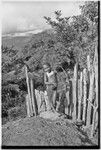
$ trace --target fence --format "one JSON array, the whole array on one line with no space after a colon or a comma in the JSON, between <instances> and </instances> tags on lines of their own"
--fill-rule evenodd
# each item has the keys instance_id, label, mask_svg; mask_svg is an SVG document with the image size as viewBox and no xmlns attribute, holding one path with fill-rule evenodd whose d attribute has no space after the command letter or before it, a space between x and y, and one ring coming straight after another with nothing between
<instances>
[{"instance_id":1,"label":"fence","mask_svg":"<svg viewBox=\"0 0 101 150\"><path fill-rule=\"evenodd\" d=\"M95 54L93 64L92 66L90 62L90 57L88 54L87 59L87 68L86 68L81 72L80 73L80 78L78 75L78 64L75 65L74 70L74 76L72 80L70 82L70 87L65 94L66 94L66 98L67 98L65 103L65 114L70 114L75 122L75 120L80 120L84 121L86 127L87 125L87 127L91 126L91 137L93 136L94 132L98 125L98 58L97 47L95 50ZM37 116L41 111L46 109L45 106L44 102L46 101L47 103L47 96L44 92L34 89L34 83L33 79L29 78L28 75L27 71L27 67L25 65L26 79L28 90L28 95L26 96L27 114L29 117L34 115ZM68 104L66 105L69 101L70 102L69 106Z\"/></svg>"}]
</instances>

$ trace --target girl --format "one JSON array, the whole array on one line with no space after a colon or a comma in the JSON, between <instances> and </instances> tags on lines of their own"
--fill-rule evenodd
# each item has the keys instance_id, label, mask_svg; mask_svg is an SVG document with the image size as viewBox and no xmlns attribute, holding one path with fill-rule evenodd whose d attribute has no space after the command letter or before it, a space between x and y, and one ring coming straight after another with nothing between
<instances>
[{"instance_id":1,"label":"girl","mask_svg":"<svg viewBox=\"0 0 101 150\"><path fill-rule=\"evenodd\" d=\"M46 87L46 90L48 98L48 103L46 105L48 106L46 106L48 110L52 110L51 109L55 110L57 92L57 75L55 71L52 71L51 67L49 63L45 63L44 65L43 63L44 75L44 83Z\"/></svg>"}]
</instances>

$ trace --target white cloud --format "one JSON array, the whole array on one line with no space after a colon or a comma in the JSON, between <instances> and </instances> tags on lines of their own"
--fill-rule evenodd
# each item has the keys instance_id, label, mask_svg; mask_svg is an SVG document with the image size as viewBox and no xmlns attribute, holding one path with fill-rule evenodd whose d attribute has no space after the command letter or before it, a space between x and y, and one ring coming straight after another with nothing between
<instances>
[{"instance_id":1,"label":"white cloud","mask_svg":"<svg viewBox=\"0 0 101 150\"><path fill-rule=\"evenodd\" d=\"M17 26L16 24L17 28L17 31L26 31L36 29L36 27L32 24L28 22L28 19L21 17L17 20Z\"/></svg>"},{"instance_id":2,"label":"white cloud","mask_svg":"<svg viewBox=\"0 0 101 150\"><path fill-rule=\"evenodd\" d=\"M48 16L54 18L54 11L58 10L62 10L63 16L67 16L76 15L80 14L79 5L80 4L82 4L82 2L3 2L2 11L3 9L2 24L2 32L5 33L28 30L41 29L45 29L50 27L46 24L46 22L43 18L43 16Z\"/></svg>"}]
</instances>

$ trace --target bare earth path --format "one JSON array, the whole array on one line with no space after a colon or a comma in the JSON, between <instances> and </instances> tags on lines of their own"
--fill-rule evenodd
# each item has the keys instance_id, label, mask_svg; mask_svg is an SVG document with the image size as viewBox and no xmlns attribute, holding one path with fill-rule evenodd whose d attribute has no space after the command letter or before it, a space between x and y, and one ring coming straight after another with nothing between
<instances>
[{"instance_id":1,"label":"bare earth path","mask_svg":"<svg viewBox=\"0 0 101 150\"><path fill-rule=\"evenodd\" d=\"M13 146L11 145L18 146L36 146L34 145L41 146L47 146L45 145L52 146L71 146L78 145L76 146L85 145L97 145L97 140L90 140L87 135L76 128L75 125L71 124L67 119L61 119L53 121L48 120L38 117L33 117L29 118L25 118L11 123L7 123L7 124L3 126L2 131L2 145L6 145Z\"/></svg>"}]
</instances>

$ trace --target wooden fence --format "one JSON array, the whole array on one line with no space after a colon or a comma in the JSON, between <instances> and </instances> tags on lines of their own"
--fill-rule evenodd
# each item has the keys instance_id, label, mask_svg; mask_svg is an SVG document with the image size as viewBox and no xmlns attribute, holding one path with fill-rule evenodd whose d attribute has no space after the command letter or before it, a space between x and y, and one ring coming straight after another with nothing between
<instances>
[{"instance_id":1,"label":"wooden fence","mask_svg":"<svg viewBox=\"0 0 101 150\"><path fill-rule=\"evenodd\" d=\"M95 50L95 54L94 58L93 65L91 65L90 58L89 54L87 57L87 68L86 68L81 72L78 72L78 64L75 65L74 70L74 76L72 80L70 82L70 86L69 91L68 89L66 93L65 109L65 114L70 114L73 120L80 120L84 121L86 127L87 125L87 127L91 126L91 137L93 136L94 132L98 125L98 58L97 47ZM45 111L46 109L45 101L46 103L48 102L47 99L48 98L45 92L39 91L35 89L34 88L34 83L33 79L29 78L28 75L27 71L27 67L25 65L26 79L28 91L28 95L26 96L27 114L29 117L35 115L33 116L37 116L41 111ZM69 101L70 102L69 106L68 104L66 105ZM79 73L79 75L77 74Z\"/></svg>"}]
</instances>

